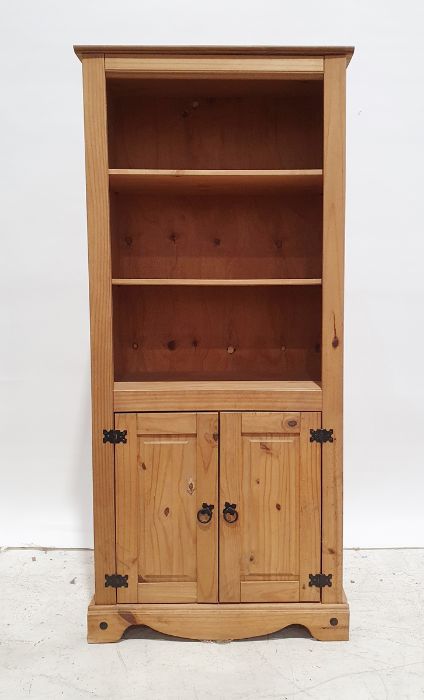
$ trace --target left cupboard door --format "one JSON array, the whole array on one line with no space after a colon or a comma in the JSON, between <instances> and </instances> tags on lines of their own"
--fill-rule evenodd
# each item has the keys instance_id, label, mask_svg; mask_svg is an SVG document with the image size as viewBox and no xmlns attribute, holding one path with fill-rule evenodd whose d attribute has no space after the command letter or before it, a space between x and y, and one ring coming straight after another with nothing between
<instances>
[{"instance_id":1,"label":"left cupboard door","mask_svg":"<svg viewBox=\"0 0 424 700\"><path fill-rule=\"evenodd\" d=\"M218 413L127 413L115 415L115 428L126 433L126 442L115 445L116 515L116 549L117 573L128 576L128 587L117 588L117 603L216 603L218 599L218 523L217 486L218 476Z\"/></svg>"}]
</instances>

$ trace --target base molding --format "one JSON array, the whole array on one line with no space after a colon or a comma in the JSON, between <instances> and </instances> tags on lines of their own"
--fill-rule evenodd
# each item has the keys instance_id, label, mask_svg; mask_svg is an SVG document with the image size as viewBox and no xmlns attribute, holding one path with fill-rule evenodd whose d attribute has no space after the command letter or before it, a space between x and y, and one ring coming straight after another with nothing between
<instances>
[{"instance_id":1,"label":"base molding","mask_svg":"<svg viewBox=\"0 0 424 700\"><path fill-rule=\"evenodd\" d=\"M197 640L234 640L270 634L293 624L301 625L308 629L313 637L322 641L345 641L349 639L349 605L345 602L340 604L300 603L190 604L132 604L100 605L90 604L88 610L88 643L102 643L119 641L128 627L135 625L144 625L164 634Z\"/></svg>"}]
</instances>

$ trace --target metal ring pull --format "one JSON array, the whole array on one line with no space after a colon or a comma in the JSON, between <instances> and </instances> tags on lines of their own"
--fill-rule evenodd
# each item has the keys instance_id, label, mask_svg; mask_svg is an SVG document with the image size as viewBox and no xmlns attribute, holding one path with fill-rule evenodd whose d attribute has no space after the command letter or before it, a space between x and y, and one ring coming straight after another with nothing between
<instances>
[{"instance_id":1,"label":"metal ring pull","mask_svg":"<svg viewBox=\"0 0 424 700\"><path fill-rule=\"evenodd\" d=\"M197 513L197 518L200 523L205 524L209 523L211 521L213 513L214 505L212 504L202 503L202 507Z\"/></svg>"},{"instance_id":2,"label":"metal ring pull","mask_svg":"<svg viewBox=\"0 0 424 700\"><path fill-rule=\"evenodd\" d=\"M225 505L223 511L223 516L225 521L231 524L236 522L238 519L238 513L236 509L236 504L232 504L228 502L225 502Z\"/></svg>"}]
</instances>

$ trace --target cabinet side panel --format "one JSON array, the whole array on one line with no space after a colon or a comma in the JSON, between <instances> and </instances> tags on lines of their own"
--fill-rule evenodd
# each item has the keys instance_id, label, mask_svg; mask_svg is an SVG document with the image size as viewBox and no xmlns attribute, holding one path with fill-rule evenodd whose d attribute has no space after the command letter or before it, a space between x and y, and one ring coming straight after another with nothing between
<instances>
[{"instance_id":1,"label":"cabinet side panel","mask_svg":"<svg viewBox=\"0 0 424 700\"><path fill-rule=\"evenodd\" d=\"M322 572L333 576L333 585L322 589L322 603L339 603L343 602L342 575L342 475L343 365L343 294L344 272L344 207L345 185L345 101L346 57L330 57L325 59L324 84L324 170L323 239L323 317L322 340L322 380L323 402L322 427L334 430L334 443L324 443L322 449Z\"/></svg>"},{"instance_id":2,"label":"cabinet side panel","mask_svg":"<svg viewBox=\"0 0 424 700\"><path fill-rule=\"evenodd\" d=\"M84 109L87 205L88 245L89 258L92 400L92 431L95 570L95 604L112 604L116 602L116 590L104 587L105 575L115 573L115 514L114 491L114 448L112 444L103 444L103 429L111 429L113 425L113 373L112 340L111 270L109 228L108 160L107 153L106 104L104 56L94 56L83 59Z\"/></svg>"}]
</instances>

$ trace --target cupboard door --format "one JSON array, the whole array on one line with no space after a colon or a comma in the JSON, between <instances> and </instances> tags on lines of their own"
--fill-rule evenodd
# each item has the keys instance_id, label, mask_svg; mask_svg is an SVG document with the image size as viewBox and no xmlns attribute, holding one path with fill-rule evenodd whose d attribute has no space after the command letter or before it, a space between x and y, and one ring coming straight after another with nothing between
<instances>
[{"instance_id":1,"label":"cupboard door","mask_svg":"<svg viewBox=\"0 0 424 700\"><path fill-rule=\"evenodd\" d=\"M164 413L156 414L141 413L137 414L115 414L115 428L127 431L127 444L118 444L115 449L116 479L116 516L117 572L128 576L128 587L117 589L118 602L161 603L217 602L217 523L218 417L216 413ZM208 505L214 505L210 513Z\"/></svg>"},{"instance_id":2,"label":"cupboard door","mask_svg":"<svg viewBox=\"0 0 424 700\"><path fill-rule=\"evenodd\" d=\"M320 413L221 413L220 451L220 563L219 598L221 602L275 602L320 601L319 589L309 587L309 573L320 572L321 484L320 480L321 452L319 444L310 442L310 428L320 427Z\"/></svg>"}]
</instances>

